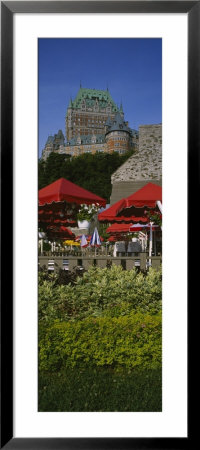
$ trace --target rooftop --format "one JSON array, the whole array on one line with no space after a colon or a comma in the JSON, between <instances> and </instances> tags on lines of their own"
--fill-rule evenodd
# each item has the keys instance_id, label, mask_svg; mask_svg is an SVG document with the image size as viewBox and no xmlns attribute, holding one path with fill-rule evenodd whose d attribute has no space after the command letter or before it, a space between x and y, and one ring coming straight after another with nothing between
<instances>
[{"instance_id":1,"label":"rooftop","mask_svg":"<svg viewBox=\"0 0 200 450\"><path fill-rule=\"evenodd\" d=\"M106 124L108 127L106 134L113 131L117 131L119 130L127 132L130 134L131 134L131 130L126 124L123 118L120 113L121 112L117 112L113 120Z\"/></svg>"},{"instance_id":2,"label":"rooftop","mask_svg":"<svg viewBox=\"0 0 200 450\"><path fill-rule=\"evenodd\" d=\"M69 107L75 109L79 109L84 102L86 107L94 107L96 103L100 109L106 108L110 103L110 105L112 109L112 112L116 112L119 110L117 106L113 100L108 90L100 90L84 88L80 87L80 88L75 99L72 102L72 99L70 100Z\"/></svg>"},{"instance_id":3,"label":"rooftop","mask_svg":"<svg viewBox=\"0 0 200 450\"><path fill-rule=\"evenodd\" d=\"M92 138L96 137L96 143L104 143L105 141L105 135L103 134L97 134L93 135L92 134L88 135L83 135L77 136L73 138L69 141L68 140L66 144L67 148L69 146L78 145L78 143L77 141L81 140L81 144L83 144L88 145L92 143Z\"/></svg>"}]
</instances>

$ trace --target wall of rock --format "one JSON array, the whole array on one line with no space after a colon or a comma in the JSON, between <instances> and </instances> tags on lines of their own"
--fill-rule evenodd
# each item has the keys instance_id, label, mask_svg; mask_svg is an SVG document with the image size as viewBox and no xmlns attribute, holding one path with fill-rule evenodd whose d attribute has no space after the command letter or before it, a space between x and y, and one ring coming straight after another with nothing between
<instances>
[{"instance_id":1,"label":"wall of rock","mask_svg":"<svg viewBox=\"0 0 200 450\"><path fill-rule=\"evenodd\" d=\"M113 173L111 180L113 187L110 201L110 205L122 198L132 194L149 182L162 185L162 124L157 124L153 125L141 125L139 128L139 150L131 156L126 162Z\"/></svg>"}]
</instances>

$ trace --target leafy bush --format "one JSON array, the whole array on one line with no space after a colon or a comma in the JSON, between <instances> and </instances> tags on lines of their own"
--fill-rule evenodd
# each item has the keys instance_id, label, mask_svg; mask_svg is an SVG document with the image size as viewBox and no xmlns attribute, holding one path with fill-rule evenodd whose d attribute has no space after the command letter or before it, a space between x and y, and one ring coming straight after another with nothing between
<instances>
[{"instance_id":1,"label":"leafy bush","mask_svg":"<svg viewBox=\"0 0 200 450\"><path fill-rule=\"evenodd\" d=\"M124 271L121 267L113 265L110 269L107 268L103 269L96 267L92 267L80 277L70 275L67 285L58 284L59 276L54 274L50 275L39 273L39 320L43 322L48 322L57 319L62 321L80 319L90 316L96 317L107 316L111 317L125 315L134 310L138 310L144 313L157 314L161 309L162 284L161 275L161 270L150 269L146 277L143 273L138 273L135 269L128 271Z\"/></svg>"},{"instance_id":2,"label":"leafy bush","mask_svg":"<svg viewBox=\"0 0 200 450\"><path fill-rule=\"evenodd\" d=\"M121 267L113 265L110 269L101 269L97 267L92 267L81 276L77 276L76 271L69 273L50 274L46 271L39 271L39 411L160 411L162 407L161 370L161 294L162 288L161 271L150 269L147 275L138 272L134 269L130 271L124 271Z\"/></svg>"},{"instance_id":3,"label":"leafy bush","mask_svg":"<svg viewBox=\"0 0 200 450\"><path fill-rule=\"evenodd\" d=\"M80 321L62 322L57 321L49 326L40 325L39 346L40 371L58 371L65 368L81 367L108 366L116 368L125 367L129 369L137 368L148 369L155 369L161 366L161 314L151 316L147 314L135 313L133 310L129 315L118 317L104 317L94 318L90 317Z\"/></svg>"}]
</instances>

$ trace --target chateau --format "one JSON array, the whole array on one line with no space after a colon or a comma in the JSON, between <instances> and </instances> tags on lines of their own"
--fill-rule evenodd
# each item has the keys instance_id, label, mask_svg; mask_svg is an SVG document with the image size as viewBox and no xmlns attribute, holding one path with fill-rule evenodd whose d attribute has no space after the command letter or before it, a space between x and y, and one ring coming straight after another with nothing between
<instances>
[{"instance_id":1,"label":"chateau","mask_svg":"<svg viewBox=\"0 0 200 450\"><path fill-rule=\"evenodd\" d=\"M113 100L108 90L85 89L80 86L80 88L75 99L71 99L66 113L65 122L65 137L61 129L53 136L49 136L42 153L42 157L45 161L51 152L76 156L86 153L106 152L111 153L115 151L122 154L130 150L136 150L112 175L111 179L112 187L112 192L110 200L111 205L119 200L128 196L135 192L149 182L162 186L162 124L146 125L139 126L139 131L130 128L128 123L124 119L124 115L122 104L118 107Z\"/></svg>"},{"instance_id":2,"label":"chateau","mask_svg":"<svg viewBox=\"0 0 200 450\"><path fill-rule=\"evenodd\" d=\"M53 136L49 136L42 153L42 158L45 160L51 152L76 156L88 152L93 154L97 152L104 152L111 153L115 151L122 154L129 150L138 149L138 131L130 128L128 122L125 122L122 104L118 107L112 98L108 90L101 90L82 88L81 85L75 100L70 100L65 119L65 138L61 129Z\"/></svg>"}]
</instances>

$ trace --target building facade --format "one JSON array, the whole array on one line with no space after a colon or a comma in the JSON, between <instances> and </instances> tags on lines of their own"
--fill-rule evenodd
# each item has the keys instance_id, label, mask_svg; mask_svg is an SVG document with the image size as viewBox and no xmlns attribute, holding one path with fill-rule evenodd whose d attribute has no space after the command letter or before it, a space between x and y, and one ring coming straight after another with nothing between
<instances>
[{"instance_id":1,"label":"building facade","mask_svg":"<svg viewBox=\"0 0 200 450\"><path fill-rule=\"evenodd\" d=\"M77 95L73 102L71 99L67 110L65 122L66 128L66 138L68 142L73 138L80 135L82 136L87 135L102 135L105 131L105 125L108 118L114 119L115 114L119 111L118 107L113 100L107 88L107 91L92 89L87 89L80 87ZM121 107L120 112L123 118L123 112Z\"/></svg>"},{"instance_id":2,"label":"building facade","mask_svg":"<svg viewBox=\"0 0 200 450\"><path fill-rule=\"evenodd\" d=\"M124 153L130 149L133 148L136 143L137 137L137 133L130 129L119 112L114 116L113 120L108 119L107 123L106 121L105 138L107 147L107 151L110 153L114 151L119 151L120 153Z\"/></svg>"},{"instance_id":3,"label":"building facade","mask_svg":"<svg viewBox=\"0 0 200 450\"><path fill-rule=\"evenodd\" d=\"M49 136L42 153L42 157L45 161L51 152L56 152L62 154L67 154L73 156L78 156L84 153L106 152L111 153L115 151L122 154L129 150L133 150L138 147L138 131L129 128L128 123L124 121L124 115L122 103L118 109L108 90L87 89L80 87L77 95L74 101L70 100L65 119L65 124L66 140L61 130L53 136Z\"/></svg>"}]
</instances>

